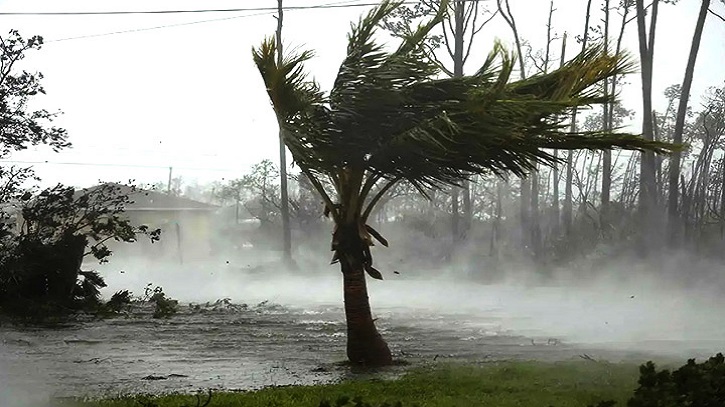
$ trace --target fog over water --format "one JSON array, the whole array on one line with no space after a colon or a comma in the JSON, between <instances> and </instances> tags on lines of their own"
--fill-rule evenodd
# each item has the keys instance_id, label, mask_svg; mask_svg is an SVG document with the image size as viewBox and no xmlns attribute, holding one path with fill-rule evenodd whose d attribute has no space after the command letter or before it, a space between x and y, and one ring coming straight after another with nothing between
<instances>
[{"instance_id":1,"label":"fog over water","mask_svg":"<svg viewBox=\"0 0 725 407\"><path fill-rule=\"evenodd\" d=\"M120 251L111 263L100 267L108 285L103 291L106 298L119 289L128 289L140 296L149 282L182 303L181 312L168 320L153 320L148 314L49 328L0 327L0 406L38 405L53 397L114 395L144 392L189 391L206 388L221 389L255 388L276 384L305 384L359 376L335 364L345 359L345 329L339 266L311 260L326 255L322 252L299 253L299 269L286 270L275 261L279 253L248 250L239 255L194 262L164 262L126 258ZM379 329L390 345L395 358L413 363L486 362L501 360L578 360L583 356L601 360L641 363L647 360L682 362L689 357L707 357L725 348L725 327L721 324L723 304L718 278L688 282L682 275L682 258L653 265L613 261L597 279L588 277L585 268L553 270L553 278L545 279L530 269L512 267L494 282L471 277L476 265L451 265L448 270L429 270L409 262L396 262L382 254L377 264L384 273L386 281L369 280L370 301ZM716 265L689 263L691 272L702 276L710 268L716 276ZM392 377L403 371L398 367L375 374ZM205 312L193 312L187 303L201 304ZM150 375L164 376L167 380L143 380ZM214 302L227 297L233 305ZM8 404L28 399L31 404Z\"/></svg>"},{"instance_id":2,"label":"fog over water","mask_svg":"<svg viewBox=\"0 0 725 407\"><path fill-rule=\"evenodd\" d=\"M593 277L585 270L574 267L555 270L551 279L543 279L529 268L509 269L498 281L485 283L456 271L456 265L449 270L425 271L403 264L379 266L385 275L385 281L367 280L374 316L386 321L394 313L413 317L419 313L465 320L471 326L478 326L492 335L505 333L533 337L552 337L566 342L659 351L684 355L701 346L711 352L725 343L725 327L721 323L725 301L722 295L725 278L718 277L718 264L697 264L675 257L652 264L613 260ZM121 273L119 261L107 267L108 293L124 288L140 293L147 283L162 286L169 295L184 302L205 302L227 297L235 303L255 304L264 301L285 306L308 309L323 306L342 307L342 283L338 265L327 265L318 261L305 263L300 269L287 271L277 263L248 260L256 256L249 254L247 260L223 260L185 264L133 266ZM304 255L314 259L316 252Z\"/></svg>"}]
</instances>

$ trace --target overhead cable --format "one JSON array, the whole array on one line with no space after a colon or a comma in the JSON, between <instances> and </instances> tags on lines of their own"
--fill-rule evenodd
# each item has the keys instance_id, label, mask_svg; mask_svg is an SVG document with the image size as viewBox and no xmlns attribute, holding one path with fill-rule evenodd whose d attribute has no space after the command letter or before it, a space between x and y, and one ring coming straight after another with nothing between
<instances>
[{"instance_id":1,"label":"overhead cable","mask_svg":"<svg viewBox=\"0 0 725 407\"><path fill-rule=\"evenodd\" d=\"M86 16L109 15L128 15L151 14L186 14L209 13L246 12L258 12L277 11L278 7L253 7L249 8L208 9L197 9L185 10L181 9L171 10L132 10L88 11L76 11L72 12L68 11L34 12L0 12L0 16ZM342 4L324 4L304 6L284 6L283 10L291 11L298 10L326 9L378 6L378 2L368 2L366 3ZM416 4L419 2L413 1L407 1L402 4Z\"/></svg>"}]
</instances>

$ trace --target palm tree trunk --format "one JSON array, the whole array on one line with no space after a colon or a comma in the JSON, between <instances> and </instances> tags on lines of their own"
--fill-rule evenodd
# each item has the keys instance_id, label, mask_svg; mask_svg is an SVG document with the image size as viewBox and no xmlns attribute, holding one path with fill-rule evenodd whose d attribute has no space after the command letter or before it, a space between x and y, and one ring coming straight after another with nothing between
<instances>
[{"instance_id":1,"label":"palm tree trunk","mask_svg":"<svg viewBox=\"0 0 725 407\"><path fill-rule=\"evenodd\" d=\"M388 365L392 363L392 356L387 344L377 330L372 317L366 283L365 270L365 262L372 262L370 257L366 256L367 244L361 239L357 222L353 225L339 226L334 236L343 276L344 304L347 327L347 355L350 362L357 365L372 366Z\"/></svg>"}]
</instances>

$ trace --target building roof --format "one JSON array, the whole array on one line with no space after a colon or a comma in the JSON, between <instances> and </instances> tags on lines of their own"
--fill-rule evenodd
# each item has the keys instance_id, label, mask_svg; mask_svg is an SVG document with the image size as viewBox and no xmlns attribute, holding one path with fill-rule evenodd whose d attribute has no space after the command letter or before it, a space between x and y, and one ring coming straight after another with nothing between
<instances>
[{"instance_id":1,"label":"building roof","mask_svg":"<svg viewBox=\"0 0 725 407\"><path fill-rule=\"evenodd\" d=\"M83 191L92 191L101 187L110 185L119 189L119 192L128 196L131 201L125 208L126 212L133 211L214 211L218 209L218 206L197 201L182 197L178 197L155 191L136 188L135 190L131 187L126 185L114 183L105 183L92 187L83 189ZM81 191L76 191L80 195Z\"/></svg>"}]
</instances>

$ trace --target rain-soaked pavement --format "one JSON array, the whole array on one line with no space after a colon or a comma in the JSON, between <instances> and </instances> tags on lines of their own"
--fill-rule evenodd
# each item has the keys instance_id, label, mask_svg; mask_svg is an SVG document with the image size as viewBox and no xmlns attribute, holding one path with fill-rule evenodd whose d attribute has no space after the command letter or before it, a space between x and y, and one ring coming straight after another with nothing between
<instances>
[{"instance_id":1,"label":"rain-soaked pavement","mask_svg":"<svg viewBox=\"0 0 725 407\"><path fill-rule=\"evenodd\" d=\"M288 277L272 282L262 278L239 285L234 291L247 300L267 298L268 302L214 302L213 294L231 294L220 287L234 287L233 281L219 281L219 286L183 291L181 282L163 281L165 291L173 297L212 301L197 307L182 305L180 313L167 320L151 319L148 309L113 319L79 322L60 327L26 327L0 326L0 400L32 395L39 397L98 396L207 389L247 389L273 385L320 383L358 375L339 363L345 359L345 329L337 280L309 283L302 279ZM408 366L451 361L484 362L502 360L567 360L585 357L614 361L629 360L639 363L653 357L704 357L725 349L725 340L719 310L713 302L689 303L665 293L655 297L640 290L612 302L613 292L493 286L446 282L394 281L371 286L371 297L379 327L397 359L409 362ZM399 366L376 373L391 376L408 367ZM704 306L716 314L693 317ZM288 295L275 294L288 289ZM184 286L195 284L187 279Z\"/></svg>"}]
</instances>

